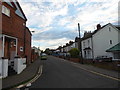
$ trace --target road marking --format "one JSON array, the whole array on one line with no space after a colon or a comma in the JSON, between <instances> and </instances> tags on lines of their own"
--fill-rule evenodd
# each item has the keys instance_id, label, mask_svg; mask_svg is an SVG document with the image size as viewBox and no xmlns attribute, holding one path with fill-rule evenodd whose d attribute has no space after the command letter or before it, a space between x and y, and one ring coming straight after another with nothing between
<instances>
[{"instance_id":1,"label":"road marking","mask_svg":"<svg viewBox=\"0 0 120 90\"><path fill-rule=\"evenodd\" d=\"M107 75L94 71L80 67L81 66L77 66L75 67L81 68L81 69L86 71L89 72L93 73L94 74L108 78L118 81L120 81L120 79L118 78ZM77 63L75 63L71 61L68 61L69 63L76 65L80 65ZM68 60L63 59L62 60L67 62L67 61Z\"/></svg>"},{"instance_id":2,"label":"road marking","mask_svg":"<svg viewBox=\"0 0 120 90\"><path fill-rule=\"evenodd\" d=\"M94 74L108 78L118 81L120 81L120 79L118 78L117 78L107 75L94 71L80 67L81 66L75 66L83 70L90 72ZM71 62L69 63L73 64L78 65L77 63Z\"/></svg>"},{"instance_id":3,"label":"road marking","mask_svg":"<svg viewBox=\"0 0 120 90\"><path fill-rule=\"evenodd\" d=\"M15 88L19 88L18 89L26 86L27 84L35 82L42 74L42 70L43 66L42 64L39 68L39 69L36 76L31 80L28 82L24 84L18 86Z\"/></svg>"}]
</instances>

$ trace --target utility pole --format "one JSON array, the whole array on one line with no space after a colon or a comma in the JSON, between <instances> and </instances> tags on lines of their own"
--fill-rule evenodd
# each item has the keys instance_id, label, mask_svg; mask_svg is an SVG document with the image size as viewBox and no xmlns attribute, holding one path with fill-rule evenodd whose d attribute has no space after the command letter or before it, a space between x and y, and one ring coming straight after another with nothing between
<instances>
[{"instance_id":1,"label":"utility pole","mask_svg":"<svg viewBox=\"0 0 120 90\"><path fill-rule=\"evenodd\" d=\"M79 43L79 47L80 46L79 50L80 52L80 56L81 64L83 64L83 63L82 50L81 40L80 29L80 24L78 22L78 27L79 37L79 41L78 39Z\"/></svg>"}]
</instances>

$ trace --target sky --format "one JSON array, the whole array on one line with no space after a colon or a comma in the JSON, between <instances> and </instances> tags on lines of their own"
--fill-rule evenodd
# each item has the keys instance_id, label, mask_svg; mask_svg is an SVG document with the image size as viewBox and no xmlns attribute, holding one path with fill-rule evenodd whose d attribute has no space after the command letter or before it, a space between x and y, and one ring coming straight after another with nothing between
<instances>
[{"instance_id":1,"label":"sky","mask_svg":"<svg viewBox=\"0 0 120 90\"><path fill-rule=\"evenodd\" d=\"M118 24L118 4L119 0L18 0L22 8L24 13L27 18L27 27L29 27L30 31L34 31L36 32L32 33L32 46L40 47L41 50L45 50L46 48L55 49L59 46L62 46L69 42L70 40L73 41L75 40L75 37L78 37L78 23L80 23L81 37L82 37L84 32L87 31L93 31L96 29L96 25L99 24L102 26L109 23L116 25Z\"/></svg>"}]
</instances>

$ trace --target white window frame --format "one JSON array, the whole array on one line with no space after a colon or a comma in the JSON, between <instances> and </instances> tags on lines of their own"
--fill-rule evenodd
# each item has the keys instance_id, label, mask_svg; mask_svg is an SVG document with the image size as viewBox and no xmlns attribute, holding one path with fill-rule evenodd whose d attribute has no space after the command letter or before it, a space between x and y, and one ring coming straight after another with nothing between
<instances>
[{"instance_id":1,"label":"white window frame","mask_svg":"<svg viewBox=\"0 0 120 90\"><path fill-rule=\"evenodd\" d=\"M2 13L10 17L10 9L3 5L2 6Z\"/></svg>"}]
</instances>

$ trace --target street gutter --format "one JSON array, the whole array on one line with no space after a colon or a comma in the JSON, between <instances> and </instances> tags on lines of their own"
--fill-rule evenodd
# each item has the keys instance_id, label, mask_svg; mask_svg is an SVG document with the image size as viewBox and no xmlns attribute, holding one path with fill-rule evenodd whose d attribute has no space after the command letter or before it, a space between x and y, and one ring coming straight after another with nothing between
<instances>
[{"instance_id":1,"label":"street gutter","mask_svg":"<svg viewBox=\"0 0 120 90\"><path fill-rule=\"evenodd\" d=\"M38 70L37 74L30 80L27 82L23 84L21 84L16 87L14 87L18 89L26 86L29 84L32 84L34 82L42 75L42 71L43 65L41 65Z\"/></svg>"},{"instance_id":2,"label":"street gutter","mask_svg":"<svg viewBox=\"0 0 120 90\"><path fill-rule=\"evenodd\" d=\"M41 67L40 65L36 73L33 77L29 79L24 81L12 86L5 88L1 89L4 90L15 90L26 86L27 84L35 82L42 74L42 70L43 66L42 64Z\"/></svg>"}]
</instances>

